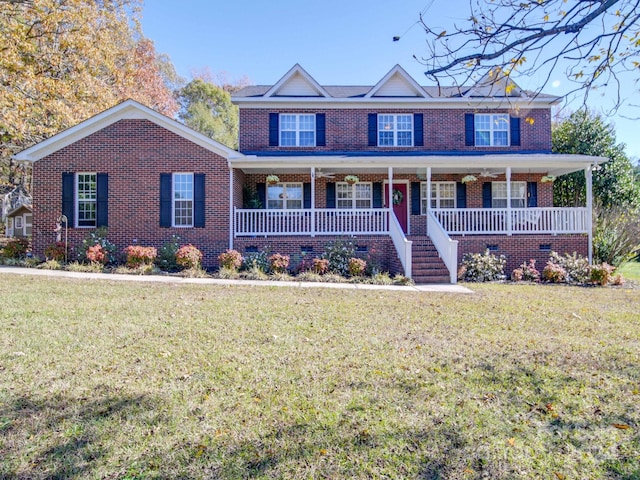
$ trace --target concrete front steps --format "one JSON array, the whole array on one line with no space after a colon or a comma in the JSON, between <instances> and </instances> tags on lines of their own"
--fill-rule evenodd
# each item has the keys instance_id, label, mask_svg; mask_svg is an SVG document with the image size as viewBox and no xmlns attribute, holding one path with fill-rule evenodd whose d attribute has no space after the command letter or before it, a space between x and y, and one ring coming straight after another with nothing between
<instances>
[{"instance_id":1,"label":"concrete front steps","mask_svg":"<svg viewBox=\"0 0 640 480\"><path fill-rule=\"evenodd\" d=\"M450 275L448 270L438 253L430 238L425 236L409 236L408 239L412 241L412 278L416 284L450 283Z\"/></svg>"}]
</instances>

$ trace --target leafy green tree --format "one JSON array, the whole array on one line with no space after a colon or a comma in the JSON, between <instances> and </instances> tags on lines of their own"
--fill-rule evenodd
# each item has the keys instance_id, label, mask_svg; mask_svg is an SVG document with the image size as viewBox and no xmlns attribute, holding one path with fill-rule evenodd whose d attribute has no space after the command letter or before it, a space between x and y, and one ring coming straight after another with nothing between
<instances>
[{"instance_id":1,"label":"leafy green tree","mask_svg":"<svg viewBox=\"0 0 640 480\"><path fill-rule=\"evenodd\" d=\"M606 209L615 206L635 208L640 207L640 185L636 179L633 166L625 152L625 145L617 143L614 127L604 121L601 116L592 114L583 109L575 112L562 122L554 127L552 133L552 144L554 153L593 155L606 157L610 159L593 172L593 191L594 201ZM585 176L582 171L558 177L554 184L554 205L559 206L577 206L586 204L586 191Z\"/></svg>"},{"instance_id":2,"label":"leafy green tree","mask_svg":"<svg viewBox=\"0 0 640 480\"><path fill-rule=\"evenodd\" d=\"M178 99L181 105L179 117L185 124L195 130L232 148L238 148L238 108L232 104L230 94L222 88L197 77L178 91Z\"/></svg>"}]
</instances>

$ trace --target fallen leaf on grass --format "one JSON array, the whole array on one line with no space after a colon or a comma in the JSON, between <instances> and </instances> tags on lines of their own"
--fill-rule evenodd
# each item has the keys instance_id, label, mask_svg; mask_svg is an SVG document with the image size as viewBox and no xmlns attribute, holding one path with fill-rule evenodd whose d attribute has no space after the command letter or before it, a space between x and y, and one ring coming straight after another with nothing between
<instances>
[{"instance_id":1,"label":"fallen leaf on grass","mask_svg":"<svg viewBox=\"0 0 640 480\"><path fill-rule=\"evenodd\" d=\"M615 428L623 430L629 429L632 428L628 425L624 424L613 423L615 424L612 424Z\"/></svg>"},{"instance_id":2,"label":"fallen leaf on grass","mask_svg":"<svg viewBox=\"0 0 640 480\"><path fill-rule=\"evenodd\" d=\"M558 472L554 472L554 474L558 479L559 480L564 480L566 478L565 475L562 474Z\"/></svg>"},{"instance_id":3,"label":"fallen leaf on grass","mask_svg":"<svg viewBox=\"0 0 640 480\"><path fill-rule=\"evenodd\" d=\"M514 446L515 442L515 438L512 437L507 440L507 442L509 445L510 446Z\"/></svg>"}]
</instances>

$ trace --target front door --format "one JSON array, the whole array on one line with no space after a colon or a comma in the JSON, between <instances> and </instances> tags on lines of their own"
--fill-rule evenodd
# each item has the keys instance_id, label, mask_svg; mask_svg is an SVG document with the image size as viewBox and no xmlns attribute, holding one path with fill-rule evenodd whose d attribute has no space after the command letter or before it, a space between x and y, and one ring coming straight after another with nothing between
<instances>
[{"instance_id":1,"label":"front door","mask_svg":"<svg viewBox=\"0 0 640 480\"><path fill-rule=\"evenodd\" d=\"M408 207L407 183L393 183L393 211L404 233L408 233ZM384 204L387 205L389 196L389 192L388 188L389 186L388 182L385 186Z\"/></svg>"}]
</instances>

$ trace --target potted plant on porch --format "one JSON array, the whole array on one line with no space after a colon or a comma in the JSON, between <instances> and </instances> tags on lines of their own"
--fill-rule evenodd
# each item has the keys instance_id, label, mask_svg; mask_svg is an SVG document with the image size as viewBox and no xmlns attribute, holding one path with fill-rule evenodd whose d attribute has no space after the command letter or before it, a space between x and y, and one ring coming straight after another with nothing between
<instances>
[{"instance_id":1,"label":"potted plant on porch","mask_svg":"<svg viewBox=\"0 0 640 480\"><path fill-rule=\"evenodd\" d=\"M271 174L266 177L266 183L270 185L275 185L280 182L280 180L278 176L274 174Z\"/></svg>"},{"instance_id":2,"label":"potted plant on porch","mask_svg":"<svg viewBox=\"0 0 640 480\"><path fill-rule=\"evenodd\" d=\"M344 181L350 185L354 185L354 184L359 182L359 178L355 175L347 175L344 177Z\"/></svg>"}]
</instances>

